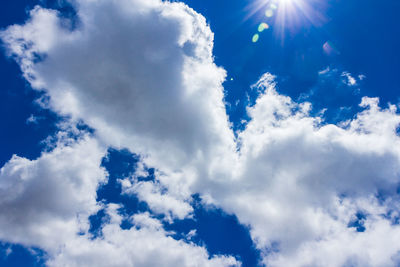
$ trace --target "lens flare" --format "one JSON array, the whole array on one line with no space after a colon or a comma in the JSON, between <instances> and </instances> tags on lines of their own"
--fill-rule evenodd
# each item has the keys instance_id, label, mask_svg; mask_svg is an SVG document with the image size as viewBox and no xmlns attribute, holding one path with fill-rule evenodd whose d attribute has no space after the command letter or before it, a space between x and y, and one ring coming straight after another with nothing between
<instances>
[{"instance_id":1,"label":"lens flare","mask_svg":"<svg viewBox=\"0 0 400 267\"><path fill-rule=\"evenodd\" d=\"M270 27L269 26L267 23L263 22L264 23L259 24L258 29L259 32L262 32Z\"/></svg>"},{"instance_id":2,"label":"lens flare","mask_svg":"<svg viewBox=\"0 0 400 267\"><path fill-rule=\"evenodd\" d=\"M274 14L273 10L271 9L267 9L265 13L266 17L272 17Z\"/></svg>"},{"instance_id":3,"label":"lens flare","mask_svg":"<svg viewBox=\"0 0 400 267\"><path fill-rule=\"evenodd\" d=\"M252 42L255 43L259 40L259 34L254 34L252 38Z\"/></svg>"},{"instance_id":4,"label":"lens flare","mask_svg":"<svg viewBox=\"0 0 400 267\"><path fill-rule=\"evenodd\" d=\"M328 41L323 44L323 50L326 55L331 56L339 55L340 53L333 43L330 41Z\"/></svg>"},{"instance_id":5,"label":"lens flare","mask_svg":"<svg viewBox=\"0 0 400 267\"><path fill-rule=\"evenodd\" d=\"M285 34L289 33L292 34L300 31L302 28L321 25L326 21L322 14L326 7L327 0L255 0L249 8L250 11L248 17L249 18L256 14L263 11L265 23L268 27L265 27L260 24L258 27L258 32L260 33L266 29L272 28L273 32L281 36L283 40Z\"/></svg>"}]
</instances>

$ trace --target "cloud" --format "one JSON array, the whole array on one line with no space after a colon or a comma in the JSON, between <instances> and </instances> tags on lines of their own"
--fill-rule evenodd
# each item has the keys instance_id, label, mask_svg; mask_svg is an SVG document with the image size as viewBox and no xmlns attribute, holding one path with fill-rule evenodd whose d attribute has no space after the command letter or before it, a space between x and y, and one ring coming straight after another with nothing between
<instances>
[{"instance_id":1,"label":"cloud","mask_svg":"<svg viewBox=\"0 0 400 267\"><path fill-rule=\"evenodd\" d=\"M357 111L355 108L361 99L362 95L362 87L364 76L362 75L355 76L349 72L328 66L328 67L318 72L318 78L315 85L311 87L308 91L300 94L298 101L308 101L313 103L314 109L314 113L318 112L322 112L324 116L323 117L327 122L334 123L338 123L343 120L352 118L352 117Z\"/></svg>"},{"instance_id":2,"label":"cloud","mask_svg":"<svg viewBox=\"0 0 400 267\"><path fill-rule=\"evenodd\" d=\"M51 99L49 106L59 113L83 120L98 131L98 135L115 147L126 146L139 153L151 155L152 160L164 165L165 169L172 168L197 161L216 151L215 144L220 142L220 146L233 146L233 134L229 131L228 120L224 109L222 81L225 77L225 71L214 64L212 54L213 36L204 18L182 3L134 0L117 2L103 1L75 1L80 25L74 32L62 27L63 21L55 11L37 7L31 11L31 18L24 26L14 25L1 34L10 54L17 58L26 77L34 89L46 91Z\"/></svg>"},{"instance_id":3,"label":"cloud","mask_svg":"<svg viewBox=\"0 0 400 267\"><path fill-rule=\"evenodd\" d=\"M211 155L217 155L234 149L233 135L230 131L223 103L222 83L226 72L214 64L212 54L213 35L206 23L204 18L183 4L157 1L137 1L74 1L79 26L72 31L63 25L68 24L56 11L37 7L30 12L30 18L25 25L14 25L2 32L1 37L7 47L9 55L15 58L20 65L24 75L34 89L44 91L50 99L44 99L41 104L76 122L82 120L95 130L99 143L115 147L126 147L139 154L146 163L155 165L163 171L156 178L164 184L135 183L135 188L130 188L156 212L164 213L171 218L186 218L193 210L189 203L192 192L189 188L190 179L194 180L197 173L186 166L206 165L206 161ZM81 210L74 210L74 202L62 204L59 210L70 209L70 217L63 214L58 222L36 213L38 220L55 229L40 228L40 224L22 225L21 238L2 237L8 241L43 247L50 255L49 265L79 265L84 262L90 265L135 266L173 265L182 264L186 266L200 265L209 266L239 265L234 258L219 256L209 258L206 249L193 244L175 240L160 228L122 230L118 222L111 222L103 228L103 232L112 231L104 240L91 240L87 232L87 217L98 209L100 204L95 202L96 189L101 179L89 185L82 184L82 196L86 205L80 206ZM4 180L14 180L13 165L23 166L31 164L29 160L15 157L4 166ZM65 170L72 166L74 172L97 175L81 171L79 166L70 165L70 159L56 158L55 162L63 162L58 175L63 178ZM89 149L83 148L75 153L76 157L91 158L79 153L89 153ZM81 229L75 217L80 213L84 214L82 223L86 228ZM51 244L46 243L63 228L67 229ZM42 201L53 204L54 193L48 189L50 196ZM38 175L31 179L40 182L47 182L46 176ZM63 192L73 198L80 190L76 189ZM61 187L64 181L54 180L50 172L49 180ZM46 172L47 164L36 168L41 172ZM47 234L41 239L37 238L36 231ZM22 191L21 199L32 193ZM32 210L39 203L31 202ZM161 192L163 187L168 187L167 193ZM39 192L34 191L33 195L40 198ZM125 253L129 253L133 256L127 258ZM121 258L121 262L116 262L115 258Z\"/></svg>"},{"instance_id":4,"label":"cloud","mask_svg":"<svg viewBox=\"0 0 400 267\"><path fill-rule=\"evenodd\" d=\"M177 199L177 196L172 196L167 193L162 193L167 188L163 188L160 184L153 181L147 182L137 180L132 183L129 179L125 179L122 183L123 194L131 195L135 195L142 201L146 202L149 206L152 211L159 214L165 214L168 221L172 221L173 218L184 219L188 217L193 211L192 206L183 199Z\"/></svg>"},{"instance_id":5,"label":"cloud","mask_svg":"<svg viewBox=\"0 0 400 267\"><path fill-rule=\"evenodd\" d=\"M344 128L331 124L324 124L321 118L308 115L311 107L309 103L296 103L291 99L276 92L271 74L267 74L260 79L258 85L263 92L257 100L255 106L247 108L251 119L246 128L239 136L241 146L239 166L232 175L237 178L234 183L212 188L210 194L215 202L229 212L236 214L242 223L250 226L252 236L258 246L265 254L264 262L272 266L342 266L351 261L357 266L395 266L393 259L400 247L391 245L390 250L382 249L382 244L387 245L387 235L397 236L400 228L392 223L392 219L385 216L395 209L393 205L381 199L399 200L396 191L400 176L400 140L395 131L400 122L395 106L391 105L386 109L381 109L378 105L378 99L364 97L361 105L364 109ZM363 233L357 233L355 229L348 226L359 210L366 212L365 224L366 228ZM351 250L344 249L351 240L355 240ZM368 257L373 258L366 263Z\"/></svg>"},{"instance_id":6,"label":"cloud","mask_svg":"<svg viewBox=\"0 0 400 267\"><path fill-rule=\"evenodd\" d=\"M12 247L7 247L7 249L5 251L5 257L7 257L13 252L11 248Z\"/></svg>"},{"instance_id":7,"label":"cloud","mask_svg":"<svg viewBox=\"0 0 400 267\"><path fill-rule=\"evenodd\" d=\"M352 77L350 73L348 72L344 72L340 75L344 78L343 83L344 83L349 86L356 86L357 84L356 78Z\"/></svg>"},{"instance_id":8,"label":"cloud","mask_svg":"<svg viewBox=\"0 0 400 267\"><path fill-rule=\"evenodd\" d=\"M70 116L74 119L85 121L105 143L118 148L127 148L142 156L147 165L156 166L168 177L173 176L186 186L175 187L176 183L169 183L170 193L176 199L190 199L189 180L195 181L199 174L192 168L206 172L220 172L219 167L208 164L210 158L226 161L235 151L234 136L230 128L224 106L222 82L225 78L225 71L214 64L212 55L213 35L204 18L182 3L137 0L115 2L101 1L74 1L79 23L73 32L61 25L66 24L56 11L37 7L31 11L31 18L24 26L13 25L0 34L10 53L20 64L24 74L34 89L45 91L50 98L48 106L60 114Z\"/></svg>"},{"instance_id":9,"label":"cloud","mask_svg":"<svg viewBox=\"0 0 400 267\"><path fill-rule=\"evenodd\" d=\"M37 246L54 251L67 240L80 231L85 231L88 227L87 217L100 208L96 201L96 190L99 184L106 181L107 176L105 170L100 167L101 160L105 153L105 149L101 147L95 139L85 136L77 143L71 140L63 140L52 152L44 152L37 160L29 160L15 155L0 169L0 210L4 211L0 213L0 239L13 243L18 243L28 246ZM74 142L72 146L68 142Z\"/></svg>"},{"instance_id":10,"label":"cloud","mask_svg":"<svg viewBox=\"0 0 400 267\"><path fill-rule=\"evenodd\" d=\"M100 239L91 240L85 236L78 237L66 245L61 252L48 262L49 266L144 266L235 266L239 266L239 264L233 257L219 256L215 256L209 259L208 253L204 247L199 247L194 244L176 240L171 237L163 230L161 222L151 217L148 213L138 214L134 215L131 219L135 226L128 230L122 230L120 226L123 217L117 213L118 205L109 205L107 209L108 214L112 217L111 222L102 229L104 238Z\"/></svg>"},{"instance_id":11,"label":"cloud","mask_svg":"<svg viewBox=\"0 0 400 267\"><path fill-rule=\"evenodd\" d=\"M85 134L77 140L65 137L69 133L58 133L61 137L53 151L45 152L36 160L30 160L14 155L0 170L0 211L0 239L5 242L21 244L28 247L38 247L46 251L47 266L156 266L241 266L234 257L219 255L210 257L205 248L184 240L176 240L170 236L174 233L165 232L161 221L151 217L148 213L136 214L129 218L133 225L130 229L122 229L121 224L124 217L118 212L122 207L115 204L109 204L105 206L108 219L103 226L101 238L94 238L89 232L89 216L94 214L105 205L96 201L96 192L98 187L107 180L107 173L100 165L107 150L96 139Z\"/></svg>"},{"instance_id":12,"label":"cloud","mask_svg":"<svg viewBox=\"0 0 400 267\"><path fill-rule=\"evenodd\" d=\"M38 124L39 120L44 118L40 117L37 117L32 114L27 118L29 119L26 119L26 124Z\"/></svg>"},{"instance_id":13,"label":"cloud","mask_svg":"<svg viewBox=\"0 0 400 267\"><path fill-rule=\"evenodd\" d=\"M1 239L24 244L38 244L52 252L49 265L149 266L160 265L228 265L237 263L232 257L218 256L211 258L205 249L186 241L175 240L162 227L162 223L148 214L136 214L131 219L135 226L126 231L120 227L122 216L115 205L107 205L110 220L102 228L104 239L91 239L87 231L87 220L77 221L76 214L82 214L85 219L98 208L95 198L96 187L106 176L98 163L104 151L96 145L126 147L141 156L141 168L131 177L122 177L123 193L136 195L148 204L153 213L166 215L167 220L192 217L191 194L199 193L204 201L237 216L240 222L249 227L255 245L262 251L264 263L270 266L395 266L400 248L394 241L399 237L398 214L399 198L396 190L400 176L400 141L397 133L400 117L395 106L379 107L378 99L364 97L360 105L363 110L353 118L337 124L326 123L320 116L311 115L312 105L306 102L298 103L276 91L274 77L267 73L255 85L260 94L253 106L248 107L249 122L236 140L229 124L223 100L222 82L226 72L213 63L213 35L203 17L182 3L142 0L108 1L102 0L84 1L78 0L73 2L77 12L78 26L72 30L62 26L65 22L56 11L35 7L25 25L12 25L0 34L10 54L20 65L25 77L34 89L43 91L50 97L47 106L62 115L66 115L77 121L82 120L95 130L95 136L67 146L59 146L35 161L14 157L2 168L0 185L8 190L0 203L12 211L0 215L0 225L14 230L1 232ZM155 181L138 181L146 166L156 168ZM347 79L343 86L354 85L351 75L327 70L319 75L332 75ZM24 209L36 211L36 220L26 220L25 213L19 214ZM63 243L62 249L56 252L50 248ZM53 194L65 188L55 202ZM64 229L56 240L49 238ZM39 194L44 184L48 184L44 194ZM39 197L34 201L27 201L29 196ZM81 158L91 162L82 165ZM80 179L84 175L97 178ZM75 235L83 227L83 234ZM17 222L14 226L9 218Z\"/></svg>"}]
</instances>

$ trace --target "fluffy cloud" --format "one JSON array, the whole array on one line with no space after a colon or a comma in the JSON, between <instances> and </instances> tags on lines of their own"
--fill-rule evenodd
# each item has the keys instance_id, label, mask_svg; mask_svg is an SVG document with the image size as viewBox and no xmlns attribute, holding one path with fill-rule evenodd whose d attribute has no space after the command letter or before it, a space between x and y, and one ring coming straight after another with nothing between
<instances>
[{"instance_id":1,"label":"fluffy cloud","mask_svg":"<svg viewBox=\"0 0 400 267\"><path fill-rule=\"evenodd\" d=\"M20 64L25 76L34 89L45 91L50 98L49 107L61 114L70 116L74 119L81 119L96 130L97 135L106 143L115 147L126 147L141 155L147 164L161 169L164 175L169 177L166 186L170 187L170 195L178 201L190 198L191 193L188 186L196 180L200 169L206 174L220 171L220 166L209 164L210 159L229 162L235 151L234 136L230 129L224 106L222 82L225 77L225 71L214 64L212 55L213 35L204 18L182 3L163 2L158 0L146 1L139 0L113 1L73 1L77 12L78 27L72 31L66 26L67 22L59 17L56 11L36 7L31 12L31 18L24 26L13 25L1 34L10 55L14 56ZM180 210L190 211L183 202Z\"/></svg>"},{"instance_id":2,"label":"fluffy cloud","mask_svg":"<svg viewBox=\"0 0 400 267\"><path fill-rule=\"evenodd\" d=\"M224 106L222 82L226 72L214 64L212 55L213 35L202 16L183 4L151 0L107 1L103 0L73 1L77 11L78 27L70 30L56 12L38 7L31 11L31 19L24 25L13 25L0 34L10 54L17 59L26 78L35 90L43 90L50 98L46 105L60 114L83 120L96 131L96 137L109 146L129 148L133 152L140 154L144 165L156 168L155 181L139 181L135 175L121 181L125 194L135 193L156 213L166 214L169 219L191 217L190 195L199 192L205 202L216 205L237 216L241 223L248 225L255 244L263 253L263 262L271 266L395 266L400 248L394 241L399 237L397 188L400 172L400 142L397 131L400 121L395 105L382 110L376 98L363 98L361 105L363 110L352 119L336 125L325 123L322 118L310 116L311 103L298 103L276 92L273 75L265 74L256 85L260 93L254 106L248 108L250 121L236 140L228 122ZM34 171L24 172L25 167L41 173L51 173L52 169L42 162L47 157L55 157L53 168L62 160L57 157L57 151L70 151L71 147L63 147L33 162L15 157L3 167L0 180L2 187L16 191L1 200L2 205L15 205L15 211L27 204L32 211L39 207L40 221L20 220L22 230L12 235L3 234L0 238L31 245L25 237L40 231L39 222L47 222L48 227L67 228L63 249L52 254L51 265L152 265L191 265L198 261L200 266L237 264L233 258L222 257L209 258L205 249L186 242L174 240L161 228L161 223L147 214L137 214L132 219L135 226L127 231L120 228L121 216L114 205L107 208L111 220L103 228L104 239L92 239L86 234L75 236L79 225L71 216L82 213L86 217L97 208L94 198L96 185L104 179L104 173L86 181L76 190L64 191L72 203L56 202L57 211L68 215L50 214L52 219L63 218L55 222L43 219L52 209L37 202L23 201L36 187L27 187L25 181L42 181L43 177L68 177L68 172L79 172L74 177L88 173L78 169L89 166L72 165L75 170L56 168L53 175L36 175ZM84 157L87 149L83 147L72 154ZM10 223L6 213L0 220L6 228ZM75 195L81 190L92 192L80 198ZM10 218L19 217L19 212L10 212ZM69 181L62 178L55 188ZM357 232L357 225L362 225L363 231ZM97 164L93 171L102 172ZM73 219L73 227L65 224ZM44 245L49 238L43 238Z\"/></svg>"},{"instance_id":3,"label":"fluffy cloud","mask_svg":"<svg viewBox=\"0 0 400 267\"><path fill-rule=\"evenodd\" d=\"M222 82L226 72L214 64L212 54L213 35L203 17L181 3L136 0L132 1L73 1L77 12L78 27L71 31L68 21L62 19L56 11L36 7L31 11L29 21L23 26L15 25L2 32L1 36L8 49L8 53L15 58L20 65L24 75L34 89L44 91L50 100L41 104L76 121L83 120L96 130L96 136L101 142L113 147L127 147L140 154L146 163L156 165L162 172L157 173L157 179L166 183L162 183L135 183L133 188L128 187L125 193L134 192L156 212L164 213L171 218L185 218L194 210L188 203L192 192L188 188L198 173L190 166L206 166L206 160L219 155L234 148L233 135L229 129L223 102ZM32 243L14 239L8 241L40 246L48 251L53 265L73 265L81 262L94 263L99 258L105 266L116 265L154 266L157 261L163 265L174 265L178 262L187 266L197 265L212 266L237 265L236 259L225 257L210 258L204 248L173 239L160 229L123 231L117 223L111 223L103 228L107 240L91 240L87 234L87 217L99 207L94 200L99 179L90 186L82 185L88 192L81 192L87 199L83 201L94 206L81 206L86 229L82 229L81 236L77 236L77 227L73 228L58 240L54 240L54 244L63 247L59 255L45 243L56 232L44 230L48 235L42 240ZM6 180L14 180L13 176L7 171L14 164L20 163L13 159L4 167ZM22 226L27 234L41 229L36 224L31 227ZM52 227L58 224L36 213L41 222L45 221ZM72 210L71 224L77 224L76 217L81 210ZM64 216L59 222L59 230L68 227L62 224L70 220ZM63 176L63 167L68 168L70 161L65 159L58 175ZM80 191L67 190L65 194L73 196ZM65 209L75 207L73 203L63 203ZM33 179L42 182L47 180L39 175ZM46 172L46 165L37 168L42 172ZM53 195L43 201L52 203ZM161 192L163 187L169 187L167 193ZM133 256L127 259L123 253L129 253ZM115 262L115 257L121 258L121 263ZM106 235L108 228L114 234ZM78 166L70 165L78 172ZM85 157L77 152L76 157ZM21 192L22 197L29 193ZM127 245L121 248L121 242Z\"/></svg>"},{"instance_id":4,"label":"fluffy cloud","mask_svg":"<svg viewBox=\"0 0 400 267\"><path fill-rule=\"evenodd\" d=\"M4 212L0 212L0 239L3 241L38 247L46 251L48 259L46 265L51 266L184 266L239 266L240 264L235 258L226 256L215 256L210 258L205 248L182 240L176 240L171 237L171 233L164 231L161 222L152 218L147 213L132 215L133 228L124 231L121 227L123 216L118 213L119 205L109 204L106 208L109 219L104 225L101 238L94 239L88 231L89 226L88 217L93 214L100 208L100 204L96 203L96 191L99 184L105 182L107 173L100 166L101 160L105 153L105 149L99 146L96 140L88 137L84 138L76 143L71 139L68 144L60 143L53 151L43 153L41 157L34 161L15 156L0 169L0 209Z\"/></svg>"},{"instance_id":5,"label":"fluffy cloud","mask_svg":"<svg viewBox=\"0 0 400 267\"><path fill-rule=\"evenodd\" d=\"M100 208L100 204L96 203L96 192L98 185L106 180L107 173L100 166L102 158L105 154L105 149L98 145L95 139L86 136L77 142L73 140L62 140L53 151L44 153L37 160L30 160L15 156L0 169L0 207L3 212L0 213L0 238L4 241L42 248L48 253L47 266L175 266L179 265L188 266L238 266L239 264L233 257L217 256L210 258L205 248L183 241L173 239L168 232L163 230L161 222L155 219L151 218L149 214L137 214L130 218L134 226L128 230L124 230L120 227L123 217L118 213L119 205L109 204L106 208L109 219L102 229L102 238L93 239L88 232L88 216L94 213Z\"/></svg>"},{"instance_id":6,"label":"fluffy cloud","mask_svg":"<svg viewBox=\"0 0 400 267\"><path fill-rule=\"evenodd\" d=\"M0 239L8 242L19 243L29 246L38 246L45 249L54 250L81 231L85 232L88 228L87 217L99 209L96 200L96 191L99 183L105 182L107 177L104 169L100 167L101 160L105 153L105 149L99 145L95 139L86 136L76 143L71 140L64 140L54 149L50 152L44 152L37 160L29 160L15 155L0 169L0 229ZM70 141L74 144L69 145Z\"/></svg>"},{"instance_id":7,"label":"fluffy cloud","mask_svg":"<svg viewBox=\"0 0 400 267\"><path fill-rule=\"evenodd\" d=\"M96 1L74 1L79 22L77 29L71 31L62 26L65 22L57 16L57 12L37 7L31 11L31 18L24 26L14 25L1 34L10 54L16 57L33 88L46 91L51 99L49 106L59 113L83 120L98 131L98 135L114 146L126 146L138 153L151 155L151 161L163 165L165 170L199 161L218 150L215 145L222 147L233 146L233 135L229 129L223 102L223 89L221 84L225 77L225 71L214 64L212 54L213 36L204 18L182 3L161 2L157 0L145 1L139 0L111 1L100 0Z\"/></svg>"},{"instance_id":8,"label":"fluffy cloud","mask_svg":"<svg viewBox=\"0 0 400 267\"><path fill-rule=\"evenodd\" d=\"M104 238L100 239L91 240L84 236L78 237L71 242L67 243L61 252L48 262L49 266L211 266L239 266L239 263L232 257L216 256L209 259L208 253L204 247L200 247L193 244L175 240L171 237L163 230L161 222L151 217L147 213L134 215L131 219L135 226L128 230L122 230L120 226L123 217L117 213L118 205L108 205L107 212L112 220L102 229Z\"/></svg>"},{"instance_id":9,"label":"fluffy cloud","mask_svg":"<svg viewBox=\"0 0 400 267\"><path fill-rule=\"evenodd\" d=\"M167 193L163 193L165 190L161 184L156 182L152 181L147 182L134 180L132 184L129 178L122 181L123 193L129 195L135 195L142 201L146 202L152 210L154 212L161 214L165 214L168 221L172 221L172 217L173 218L183 219L190 215L193 211L192 206L183 199L178 199L176 195L172 196Z\"/></svg>"},{"instance_id":10,"label":"fluffy cloud","mask_svg":"<svg viewBox=\"0 0 400 267\"><path fill-rule=\"evenodd\" d=\"M290 98L277 93L274 87L273 76L267 73L260 80L258 87L262 92L255 105L248 110L251 120L244 131L240 135L240 155L239 166L232 175L237 180L223 187L209 187L215 189L210 194L216 202L226 210L237 215L241 222L250 225L253 238L260 249L266 252L265 261L271 266L342 266L352 261L357 266L394 266L392 259L400 249L394 245L387 249L389 236L396 237L400 229L398 225L392 225L392 219L386 216L396 208L383 199L397 199L397 186L400 180L400 139L396 132L400 119L393 104L386 109L379 109L377 98L363 98L361 105L365 109L352 120L342 123L341 127L330 124L324 124L321 118L309 116L310 104L293 102ZM358 211L367 213L364 223L366 228L363 233L358 233L349 225ZM350 249L345 249L339 246L347 247L350 240L355 240Z\"/></svg>"}]
</instances>

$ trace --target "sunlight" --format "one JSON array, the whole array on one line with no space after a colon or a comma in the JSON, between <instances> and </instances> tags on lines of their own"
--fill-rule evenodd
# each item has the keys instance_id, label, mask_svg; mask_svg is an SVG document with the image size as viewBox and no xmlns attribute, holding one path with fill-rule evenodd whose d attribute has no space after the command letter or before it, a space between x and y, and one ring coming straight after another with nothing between
<instances>
[{"instance_id":1,"label":"sunlight","mask_svg":"<svg viewBox=\"0 0 400 267\"><path fill-rule=\"evenodd\" d=\"M319 25L325 19L321 14L323 0L258 0L253 3L248 16L252 16L261 11L264 13L264 19L259 26L259 30L262 27L262 31L266 29L271 28L275 34L279 36L283 39L285 34L285 31L288 30L292 33L296 32L300 29L312 25ZM263 27L268 24L268 27ZM263 38L260 35L259 38Z\"/></svg>"}]
</instances>

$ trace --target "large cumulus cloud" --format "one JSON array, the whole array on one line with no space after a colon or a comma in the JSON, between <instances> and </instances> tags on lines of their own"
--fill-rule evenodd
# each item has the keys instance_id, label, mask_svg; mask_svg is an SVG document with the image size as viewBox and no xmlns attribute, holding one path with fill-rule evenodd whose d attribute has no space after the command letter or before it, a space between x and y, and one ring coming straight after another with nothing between
<instances>
[{"instance_id":1,"label":"large cumulus cloud","mask_svg":"<svg viewBox=\"0 0 400 267\"><path fill-rule=\"evenodd\" d=\"M183 4L157 1L73 1L77 12L78 27L71 32L65 25L69 23L60 18L55 11L37 7L31 11L31 18L24 26L14 25L1 34L8 47L8 52L17 59L26 77L34 89L45 91L50 98L49 107L61 114L70 116L74 119L82 119L97 131L97 135L105 142L115 147L126 147L142 155L147 164L156 166L169 176L173 176L183 186L170 185L172 194L179 200L190 199L189 181L198 178L198 172L193 171L193 167L206 173L219 172L219 167L208 164L210 158L228 162L235 149L233 137L224 108L222 83L226 72L214 64L212 55L213 35L202 16Z\"/></svg>"},{"instance_id":2,"label":"large cumulus cloud","mask_svg":"<svg viewBox=\"0 0 400 267\"><path fill-rule=\"evenodd\" d=\"M222 100L223 92L221 84L225 76L225 71L214 64L212 54L213 36L204 18L183 4L157 1L126 0L122 1L76 1L77 15L80 22L74 31L67 30L56 12L38 7L31 11L31 19L23 26L16 25L8 28L2 35L3 39L8 45L9 53L17 57L27 78L35 89L45 91L51 98L50 107L62 114L83 120L98 131L98 135L114 146L126 146L140 153L150 154L157 164L168 164L174 168L199 159L216 150L215 145L224 146L233 145L232 138ZM41 56L45 59L38 62L36 59Z\"/></svg>"},{"instance_id":3,"label":"large cumulus cloud","mask_svg":"<svg viewBox=\"0 0 400 267\"><path fill-rule=\"evenodd\" d=\"M389 238L399 235L400 227L393 224L397 215L397 189L400 177L400 140L397 131L400 121L396 106L392 105L382 110L378 105L378 99L364 97L360 106L365 109L356 115L353 120L342 122L340 126L324 123L322 118L309 116L310 103L296 103L288 97L278 94L275 89L274 76L265 74L256 85L261 92L256 104L248 109L251 120L244 131L240 133L240 157L238 167L233 175L238 180L223 187L209 187L216 190L210 194L218 204L236 215L244 223L250 225L253 238L260 249L268 252L264 260L272 266L341 266L351 262L359 266L394 266L395 262L392 258L400 249L396 244L389 245ZM365 227L365 231L359 234L354 227L350 227L360 212L366 216L361 222ZM351 249L341 248L348 246L352 239Z\"/></svg>"},{"instance_id":4,"label":"large cumulus cloud","mask_svg":"<svg viewBox=\"0 0 400 267\"><path fill-rule=\"evenodd\" d=\"M188 203L191 193L188 181L195 179L197 173L185 166L197 166L204 163L211 155L218 156L233 147L233 135L230 131L222 100L223 96L221 84L225 76L225 71L214 64L212 54L213 35L206 23L204 18L183 4L157 1L73 1L77 14L77 28L71 31L70 22L62 19L56 11L35 7L30 13L30 19L23 26L15 25L0 34L8 49L8 53L18 61L25 77L34 89L44 91L50 100L41 104L75 121L82 120L96 130L96 136L105 146L126 147L142 156L146 163L155 165L162 170L162 177L170 177L168 197L151 184L138 185L139 197L143 197L154 210L180 218L188 217L193 209ZM109 235L104 242L93 241L93 252L83 251L81 255L74 253L67 255L75 247L82 247L92 243L86 228L77 236L77 226L54 243L64 248L59 256L46 243L55 232L44 230L49 236L32 243L33 237L26 236L26 240L4 238L8 241L38 246L50 252L51 264L79 264L79 259L90 263L106 251L113 251L109 245L117 235L134 237L132 242L116 240L114 251L101 263L109 266L113 264L112 260L126 252L132 253L132 258L120 261L122 266L131 265L148 266L157 259L166 265L180 262L185 265L236 265L235 259L216 257L210 260L204 248L172 239L165 231L124 231L115 223L115 235ZM81 192L84 197L92 197L83 203L95 205L91 208L81 205L87 229L87 217L101 204L95 203L96 188L101 180L99 176L90 186L81 185L88 192ZM12 181L15 175L10 170L16 163L24 168L30 161L16 157L4 166L4 179ZM48 180L62 188L62 183L46 172L47 164L37 167L43 174L31 174L39 184ZM57 209L52 201L58 189L48 185L45 189L50 196L44 201L53 209ZM39 214L35 214L37 218L53 227L56 223ZM66 158L64 169L72 168L78 173L79 169ZM148 242L148 246L140 249L141 254L133 253L138 248L136 244ZM71 210L71 220L76 224L75 216L80 215L80 210ZM27 235L41 229L23 226ZM61 222L66 222L70 219L60 210ZM79 194L78 190L65 191L66 196ZM63 203L63 209L72 209L73 203ZM34 211L37 203L33 202L29 210ZM34 192L33 197L40 198L40 192ZM58 177L63 177L65 171L61 169ZM172 250L164 251L165 245L170 246ZM120 249L120 241L127 245ZM76 158L86 157L76 153ZM25 216L21 216L20 221L24 222Z\"/></svg>"},{"instance_id":5,"label":"large cumulus cloud","mask_svg":"<svg viewBox=\"0 0 400 267\"><path fill-rule=\"evenodd\" d=\"M190 196L198 192L205 203L216 205L237 216L241 223L248 225L254 242L263 254L263 263L273 266L395 266L400 246L392 242L399 236L397 187L400 177L400 142L397 130L400 118L394 104L382 109L375 98L363 98L361 111L351 120L336 125L324 123L323 118L310 116L311 103L298 103L276 91L272 74L264 74L254 87L259 93L256 103L247 109L251 120L235 139L229 124L224 106L222 84L226 72L213 63L213 35L203 17L182 3L141 0L108 1L102 0L72 1L77 11L78 26L71 30L55 11L36 7L25 25L13 25L0 34L8 52L20 65L24 75L34 89L44 91L50 99L43 104L60 114L70 116L72 120L82 120L95 130L95 139L106 146L125 147L141 155L141 164L156 168L155 181L138 181L138 172L122 181L124 194L134 194L147 203L154 213L166 214L169 220L191 216ZM105 240L92 240L86 235L76 236L64 242L64 249L53 253L49 265L78 265L81 261L91 265L107 263L115 257L122 260L114 265L155 265L153 254L165 255L163 263L172 265L178 261L185 265L193 265L190 259L207 264L227 265L236 263L232 257L209 258L204 248L170 238L159 222L148 214L138 214L131 218L135 227L125 231L118 226L122 216L111 205L107 210L112 219L103 229ZM38 169L47 171L43 157L34 162L15 157L3 167L0 182L16 190L21 187L16 181L22 180L24 166L39 165ZM81 184L91 192L91 198L82 200L90 206L80 205L70 214L92 214L98 204L93 202L96 185L102 180L98 174L90 185ZM152 248L137 254L135 242L128 242L125 237L140 241ZM162 251L166 246L174 247L178 254ZM22 227L29 235L37 228ZM44 175L36 175L31 181L46 179ZM30 244L22 238L10 241ZM29 190L18 191L24 198ZM67 204L61 210L75 207ZM1 199L3 205L11 200ZM33 211L37 205L30 201ZM357 225L362 226L362 231L357 231ZM10 240L3 232L2 238ZM60 170L62 176L69 174ZM73 190L64 193L75 194Z\"/></svg>"}]
</instances>

